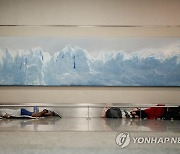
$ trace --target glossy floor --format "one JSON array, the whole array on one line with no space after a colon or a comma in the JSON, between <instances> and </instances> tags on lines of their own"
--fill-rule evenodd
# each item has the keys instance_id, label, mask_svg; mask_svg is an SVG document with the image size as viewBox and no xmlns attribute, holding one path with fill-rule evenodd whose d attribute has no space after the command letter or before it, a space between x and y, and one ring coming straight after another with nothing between
<instances>
[{"instance_id":1,"label":"glossy floor","mask_svg":"<svg viewBox=\"0 0 180 154\"><path fill-rule=\"evenodd\" d=\"M0 119L0 154L30 154L34 153L43 154L51 154L49 153L57 154L61 153L66 154L97 154L114 154L121 153L128 154L130 153L137 154L141 153L146 154L167 154L171 153L175 154L179 154L180 148L180 121L151 120L121 119L86 118L85 118L46 118L42 119L23 119L19 120L15 119L10 120L6 119ZM122 140L122 144L118 145L116 142L118 134L125 133L123 132L127 132L130 136L129 142ZM168 137L170 142L163 143L164 142L156 143L154 142L154 138L163 139L160 141L164 141ZM153 143L142 143L144 138L153 138ZM139 138L139 142L135 142L135 138ZM122 148L122 145L126 145L127 147ZM171 142L171 138L174 139L172 144Z\"/></svg>"},{"instance_id":2,"label":"glossy floor","mask_svg":"<svg viewBox=\"0 0 180 154\"><path fill-rule=\"evenodd\" d=\"M150 120L128 119L117 119L95 118L61 118L63 119L57 118L42 118L40 119L1 119L0 122L0 132L7 131L56 131L54 132L61 131L95 131L106 132L108 131L113 132L122 131L131 131L138 132L142 131L159 132L179 132L180 134L180 120Z\"/></svg>"}]
</instances>

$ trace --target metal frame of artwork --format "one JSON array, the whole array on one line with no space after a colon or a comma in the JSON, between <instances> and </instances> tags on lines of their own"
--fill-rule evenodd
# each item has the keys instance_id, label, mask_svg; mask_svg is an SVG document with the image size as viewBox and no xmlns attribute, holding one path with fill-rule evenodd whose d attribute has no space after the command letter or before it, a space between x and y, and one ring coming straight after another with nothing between
<instances>
[{"instance_id":1,"label":"metal frame of artwork","mask_svg":"<svg viewBox=\"0 0 180 154\"><path fill-rule=\"evenodd\" d=\"M180 86L180 36L152 36L140 35L136 34L136 36L128 34L128 36L122 35L113 35L119 30L123 31L125 27L111 26L111 29L114 29L112 36L110 34L98 36L98 34L89 36L87 35L60 35L55 36L45 35L41 35L37 36L33 35L15 35L13 32L7 35L3 35L0 32L0 85L3 86L118 86L152 86L156 87L161 86ZM66 28L72 29L69 33L73 32L74 26L61 26L57 28L63 29ZM99 26L98 29L109 28L105 26ZM85 32L85 28L81 26L76 28L83 29L83 33ZM128 28L135 29L138 27L130 27L126 26L126 32ZM9 27L13 30L13 25ZM21 26L22 29L27 26ZM49 26L45 28L54 28Z\"/></svg>"}]
</instances>

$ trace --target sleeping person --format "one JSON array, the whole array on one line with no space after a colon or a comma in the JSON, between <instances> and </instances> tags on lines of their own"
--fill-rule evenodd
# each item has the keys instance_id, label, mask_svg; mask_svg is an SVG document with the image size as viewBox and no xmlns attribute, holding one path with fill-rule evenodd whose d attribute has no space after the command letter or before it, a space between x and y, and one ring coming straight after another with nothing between
<instances>
[{"instance_id":1,"label":"sleeping person","mask_svg":"<svg viewBox=\"0 0 180 154\"><path fill-rule=\"evenodd\" d=\"M152 107L144 109L135 108L129 111L123 110L118 107L110 107L108 106L104 107L101 113L101 117L112 118L131 118L152 119L164 118L166 114L169 114L165 111L167 111L167 109L164 104L158 104L156 107Z\"/></svg>"},{"instance_id":2,"label":"sleeping person","mask_svg":"<svg viewBox=\"0 0 180 154\"><path fill-rule=\"evenodd\" d=\"M0 109L0 117L3 118L19 117L24 116L39 117L55 116L59 116L60 118L59 114L56 113L56 112L45 109L44 109L40 112L31 112L23 108L19 108L21 109Z\"/></svg>"},{"instance_id":3,"label":"sleeping person","mask_svg":"<svg viewBox=\"0 0 180 154\"><path fill-rule=\"evenodd\" d=\"M159 104L155 107L152 107L144 109L135 108L132 110L130 112L133 118L139 118L146 119L144 118L150 119L154 119L163 118L165 116L167 108L166 108L164 104Z\"/></svg>"}]
</instances>

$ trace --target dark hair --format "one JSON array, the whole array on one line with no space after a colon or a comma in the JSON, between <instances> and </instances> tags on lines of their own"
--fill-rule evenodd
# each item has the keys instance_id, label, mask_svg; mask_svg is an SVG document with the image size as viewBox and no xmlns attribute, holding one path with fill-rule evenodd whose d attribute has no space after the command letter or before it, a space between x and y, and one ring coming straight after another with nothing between
<instances>
[{"instance_id":1,"label":"dark hair","mask_svg":"<svg viewBox=\"0 0 180 154\"><path fill-rule=\"evenodd\" d=\"M112 107L106 111L106 118L122 118L122 113L120 109L121 108L116 107Z\"/></svg>"}]
</instances>

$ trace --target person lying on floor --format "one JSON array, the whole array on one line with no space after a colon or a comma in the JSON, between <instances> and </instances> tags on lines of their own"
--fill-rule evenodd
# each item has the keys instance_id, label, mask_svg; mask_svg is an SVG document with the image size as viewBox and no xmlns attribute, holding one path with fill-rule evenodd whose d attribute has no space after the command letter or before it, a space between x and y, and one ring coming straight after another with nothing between
<instances>
[{"instance_id":1,"label":"person lying on floor","mask_svg":"<svg viewBox=\"0 0 180 154\"><path fill-rule=\"evenodd\" d=\"M164 117L166 113L167 109L164 104L158 104L157 107L152 107L145 109L134 108L131 112L130 110L130 112L132 116L132 118L139 118L146 119L144 118L151 119L155 119L162 118L160 119L164 118Z\"/></svg>"},{"instance_id":2,"label":"person lying on floor","mask_svg":"<svg viewBox=\"0 0 180 154\"><path fill-rule=\"evenodd\" d=\"M101 112L101 118L131 118L132 117L130 113L130 111L123 110L118 107L113 107L107 106L103 108Z\"/></svg>"},{"instance_id":3,"label":"person lying on floor","mask_svg":"<svg viewBox=\"0 0 180 154\"><path fill-rule=\"evenodd\" d=\"M133 118L140 118L145 119L143 118L152 119L156 119L161 118L159 119L169 120L173 119L176 120L180 120L180 106L174 107L162 107L166 105L158 104L157 107L152 107L142 110L141 110L137 108L134 109L130 112Z\"/></svg>"},{"instance_id":4,"label":"person lying on floor","mask_svg":"<svg viewBox=\"0 0 180 154\"><path fill-rule=\"evenodd\" d=\"M140 118L144 119L145 118L150 119L154 119L163 118L165 116L167 108L162 106L164 106L166 105L158 104L157 107L152 107L145 109L141 110L138 108L134 108L133 110L129 111L123 110L117 107L104 107L101 113L101 117L112 118Z\"/></svg>"},{"instance_id":5,"label":"person lying on floor","mask_svg":"<svg viewBox=\"0 0 180 154\"><path fill-rule=\"evenodd\" d=\"M5 118L9 118L13 116L14 117L26 116L39 117L55 116L59 116L60 117L56 112L47 110L47 109L42 110L44 111L38 112L31 112L23 108L19 108L21 109L0 109L0 117Z\"/></svg>"}]
</instances>

